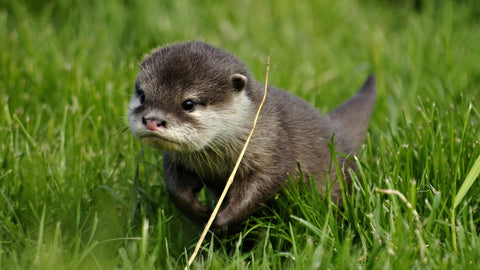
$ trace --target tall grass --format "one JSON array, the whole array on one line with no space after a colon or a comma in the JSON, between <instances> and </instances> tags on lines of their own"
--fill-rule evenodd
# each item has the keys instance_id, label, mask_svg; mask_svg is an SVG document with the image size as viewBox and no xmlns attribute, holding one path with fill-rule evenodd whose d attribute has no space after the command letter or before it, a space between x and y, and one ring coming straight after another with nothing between
<instances>
[{"instance_id":1,"label":"tall grass","mask_svg":"<svg viewBox=\"0 0 480 270\"><path fill-rule=\"evenodd\" d=\"M144 54L158 45L192 39L204 40L233 52L247 64L256 78L263 79L267 54L272 54L269 84L287 89L326 113L355 92L369 72L378 77L378 98L367 139L356 162L358 170L352 173L354 188L341 209L315 191L295 185L250 219L240 233L223 240L208 236L192 268L268 269L273 268L306 269L355 268L476 268L480 264L478 174L480 108L479 103L480 67L477 63L480 58L480 7L476 1L317 1L302 3L297 1L267 2L242 0L237 2L197 1L58 1L46 3L0 0L0 187L0 269L113 269L174 269L184 267L202 228L183 217L168 201L163 183L160 152L146 148L141 152L139 143L128 131L125 115L138 65Z\"/></svg>"}]
</instances>

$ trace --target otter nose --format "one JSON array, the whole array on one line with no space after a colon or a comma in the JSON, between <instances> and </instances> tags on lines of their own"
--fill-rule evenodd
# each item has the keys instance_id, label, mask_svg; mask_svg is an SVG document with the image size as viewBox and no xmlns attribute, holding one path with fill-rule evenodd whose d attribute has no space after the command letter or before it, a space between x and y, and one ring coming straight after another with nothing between
<instances>
[{"instance_id":1,"label":"otter nose","mask_svg":"<svg viewBox=\"0 0 480 270\"><path fill-rule=\"evenodd\" d=\"M142 117L142 121L148 130L155 131L160 131L165 128L166 128L166 121L164 120L158 119L154 117L147 117L149 118Z\"/></svg>"}]
</instances>

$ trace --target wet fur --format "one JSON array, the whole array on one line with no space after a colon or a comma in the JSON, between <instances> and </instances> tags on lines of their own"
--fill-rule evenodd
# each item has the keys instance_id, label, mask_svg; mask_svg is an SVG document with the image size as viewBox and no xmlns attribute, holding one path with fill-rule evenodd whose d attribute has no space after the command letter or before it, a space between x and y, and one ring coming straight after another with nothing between
<instances>
[{"instance_id":1,"label":"wet fur","mask_svg":"<svg viewBox=\"0 0 480 270\"><path fill-rule=\"evenodd\" d=\"M130 126L133 132L145 143L162 150L167 191L171 200L180 211L193 220L203 223L210 217L211 210L199 202L195 196L204 186L217 196L221 193L249 132L263 93L264 85L254 80L243 64L232 55L210 45L200 42L189 42L162 47L155 50L144 59L135 86L146 92L145 104L140 104L137 97L133 96L129 109ZM371 74L358 94L337 108L329 115L323 116L304 101L277 88L269 87L265 103L249 146L225 201L213 224L213 231L221 236L231 233L266 201L280 191L286 180L286 173L296 176L297 162L300 162L304 176L316 176L319 190L325 190L327 174L330 166L330 151L328 145L334 133L336 151L353 155L364 138L376 97L375 78ZM155 137L143 137L146 131L140 120L144 115L153 115L167 120L165 135L176 141L173 145ZM189 113L181 110L180 102L193 96L202 104ZM341 201L341 196L334 169L329 177L334 184L331 192L332 200ZM347 162L338 154L339 164L352 167L351 163Z\"/></svg>"}]
</instances>

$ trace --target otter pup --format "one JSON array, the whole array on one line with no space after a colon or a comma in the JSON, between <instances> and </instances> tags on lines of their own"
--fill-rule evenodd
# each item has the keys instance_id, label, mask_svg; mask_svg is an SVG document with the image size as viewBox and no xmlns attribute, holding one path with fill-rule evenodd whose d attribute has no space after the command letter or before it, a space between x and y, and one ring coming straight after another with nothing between
<instances>
[{"instance_id":1,"label":"otter pup","mask_svg":"<svg viewBox=\"0 0 480 270\"><path fill-rule=\"evenodd\" d=\"M167 190L171 201L181 212L194 221L205 223L211 214L211 209L198 201L196 195L204 186L215 195L220 195L231 172L252 126L255 114L263 97L264 84L257 82L241 61L225 51L202 42L195 41L165 46L154 50L140 64L140 71L135 83L135 92L129 105L129 124L134 134L145 144L163 151L163 165ZM363 140L376 97L375 78L371 74L355 96L326 116L321 115L304 101L282 90L269 86L267 96L252 138L225 200L212 226L213 231L221 236L231 233L266 201L280 191L286 182L287 174L296 175L298 161L307 180L309 175L316 176L319 189L325 191L327 175L331 164L328 144L334 134L336 151L352 155ZM333 185L330 191L334 200L341 201L341 191L336 179L336 170L332 168L329 178ZM350 166L343 156L338 155L339 164Z\"/></svg>"}]
</instances>

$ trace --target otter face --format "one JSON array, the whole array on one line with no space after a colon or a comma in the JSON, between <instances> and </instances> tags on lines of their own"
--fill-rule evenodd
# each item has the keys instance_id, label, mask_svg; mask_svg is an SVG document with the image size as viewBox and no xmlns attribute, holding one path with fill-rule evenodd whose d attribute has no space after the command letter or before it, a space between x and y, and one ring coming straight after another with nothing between
<instances>
[{"instance_id":1,"label":"otter face","mask_svg":"<svg viewBox=\"0 0 480 270\"><path fill-rule=\"evenodd\" d=\"M213 63L204 47L197 48L190 43L162 48L155 51L144 60L135 84L135 91L130 102L128 116L131 130L144 144L159 149L186 153L201 150L208 146L213 147L224 143L229 138L238 137L251 123L250 113L252 105L250 98L244 90L247 84L247 76L237 73L233 73L226 69L221 69L221 57L216 56ZM181 48L190 45L187 49Z\"/></svg>"}]
</instances>

